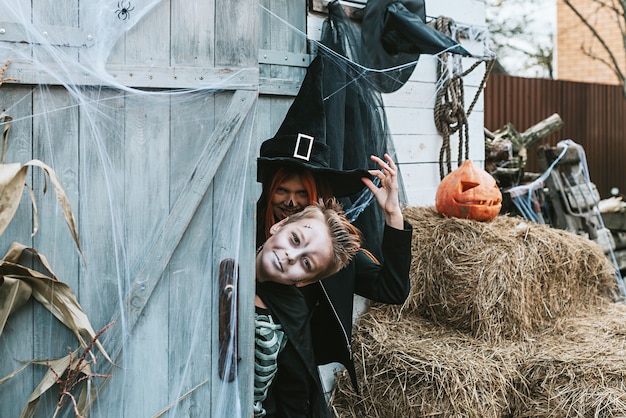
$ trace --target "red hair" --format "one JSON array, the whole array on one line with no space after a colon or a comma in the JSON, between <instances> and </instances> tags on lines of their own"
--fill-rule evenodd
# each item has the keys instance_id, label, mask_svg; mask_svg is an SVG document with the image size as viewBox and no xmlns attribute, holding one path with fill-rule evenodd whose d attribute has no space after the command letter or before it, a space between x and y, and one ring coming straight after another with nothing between
<instances>
[{"instance_id":1,"label":"red hair","mask_svg":"<svg viewBox=\"0 0 626 418\"><path fill-rule=\"evenodd\" d=\"M289 180L297 176L301 181L309 197L309 204L316 204L318 197L317 188L315 180L310 170L284 167L278 169L274 175L267 194L267 202L265 212L265 239L269 238L270 234L270 228L276 223L273 212L271 203L272 197L280 185Z\"/></svg>"}]
</instances>

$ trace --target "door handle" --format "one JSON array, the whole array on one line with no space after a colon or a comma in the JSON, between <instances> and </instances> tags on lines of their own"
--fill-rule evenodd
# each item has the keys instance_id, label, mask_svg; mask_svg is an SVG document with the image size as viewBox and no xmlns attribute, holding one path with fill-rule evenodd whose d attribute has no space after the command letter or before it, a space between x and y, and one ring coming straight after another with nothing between
<instances>
[{"instance_id":1,"label":"door handle","mask_svg":"<svg viewBox=\"0 0 626 418\"><path fill-rule=\"evenodd\" d=\"M235 379L237 372L237 364L240 359L238 352L238 289L239 267L232 258L222 259L219 268L219 339L219 375L222 380L231 381Z\"/></svg>"}]
</instances>

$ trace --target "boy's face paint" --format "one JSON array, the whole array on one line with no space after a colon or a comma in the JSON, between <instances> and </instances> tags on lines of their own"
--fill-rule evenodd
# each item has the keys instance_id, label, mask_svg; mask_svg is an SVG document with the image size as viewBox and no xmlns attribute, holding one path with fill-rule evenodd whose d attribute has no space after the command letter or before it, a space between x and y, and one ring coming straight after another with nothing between
<instances>
[{"instance_id":1,"label":"boy's face paint","mask_svg":"<svg viewBox=\"0 0 626 418\"><path fill-rule=\"evenodd\" d=\"M270 203L272 207L273 214L277 220L281 220L295 213L302 211L309 203L309 196L299 176L295 176L279 185L275 192L271 197Z\"/></svg>"},{"instance_id":2,"label":"boy's face paint","mask_svg":"<svg viewBox=\"0 0 626 418\"><path fill-rule=\"evenodd\" d=\"M316 281L318 275L327 269L332 260L333 255L332 243L328 227L323 220L307 218L299 220L288 224L278 223L272 227L272 234L265 243L256 258L257 267L256 272L258 281L271 281L288 285L310 283Z\"/></svg>"}]
</instances>

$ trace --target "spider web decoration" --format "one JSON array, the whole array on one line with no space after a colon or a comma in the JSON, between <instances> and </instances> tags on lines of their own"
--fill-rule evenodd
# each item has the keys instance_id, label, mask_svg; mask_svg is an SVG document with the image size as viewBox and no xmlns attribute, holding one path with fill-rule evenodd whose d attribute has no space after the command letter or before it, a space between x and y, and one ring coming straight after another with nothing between
<instances>
[{"instance_id":1,"label":"spider web decoration","mask_svg":"<svg viewBox=\"0 0 626 418\"><path fill-rule=\"evenodd\" d=\"M326 134L327 142L331 148L331 167L339 169L364 168L377 169L376 165L369 159L370 155L381 155L388 152L394 161L398 162L394 141L388 125L384 99L379 91L381 78L394 85L405 84L397 78L398 69L415 67L417 60L397 67L382 69L370 68L364 64L367 54L361 38L361 29L348 18L339 2L333 1L327 5L328 17L323 21L320 39L311 39L304 33L289 25L292 33L307 40L313 53L324 58L324 98L327 130ZM347 216L362 231L365 238L364 246L377 257L383 257L380 253L384 216L369 190L365 189L359 194L342 201ZM478 42L483 48L484 55L473 58L476 67L484 61L491 62L493 55L487 45L485 29L459 24L454 28L471 42ZM399 167L399 190L401 205L408 204L402 171ZM444 89L446 74L441 74L431 101L435 102L440 89ZM262 6L263 11L277 24L288 24L270 10ZM434 56L442 62L449 52L445 50ZM459 148L465 144L459 143Z\"/></svg>"},{"instance_id":2,"label":"spider web decoration","mask_svg":"<svg viewBox=\"0 0 626 418\"><path fill-rule=\"evenodd\" d=\"M158 71L185 63L182 48L171 53L155 46L170 33L156 30L173 7L182 7L181 2L75 1L50 2L51 13L32 13L32 1L0 0L0 66L11 59L0 88L0 111L13 118L5 162L25 162L35 157L49 164L58 173L77 219L85 262L73 254L63 216L58 211L54 193L43 194L43 179L34 175L26 180L38 200L40 229L31 239L30 213L17 216L0 238L3 253L14 239L33 247L45 256L60 280L73 289L91 322L99 329L119 313L115 325L101 336L104 347L122 347L114 367L100 356L93 365L94 373L110 375L105 384L97 379L88 415L93 418L119 416L243 416L240 389L248 384L241 378L228 383L213 375L211 341L217 329L206 319L214 316L209 302L217 298L214 258L249 259L254 246L240 241L252 218L245 193L231 193L255 182L250 162L255 154L254 107L242 124L239 138L226 152L207 194L214 205L200 203L181 241L188 254L174 253L131 333L132 305L125 300L131 289L142 286L135 281L171 211L184 191L198 159L230 102L232 90L257 88L258 81L246 81L244 67L214 81L203 80L200 72L193 84L180 79L160 87L150 76L166 78L169 73ZM1 405L1 416L19 416L45 374L45 366L32 364L26 370L20 369L23 361L63 358L75 340L57 331L58 320L36 305L23 308L9 316L9 325L33 323L29 341L11 337L28 333L26 328L1 335L0 380L18 370L23 370L0 386L1 393L21 393L23 397ZM35 417L53 417L57 404L54 384L37 400ZM214 67L213 57L205 49L191 51L195 67ZM74 416L74 408L68 404L56 416ZM138 65L138 59L148 56L148 65ZM30 207L25 196L19 210ZM236 307L239 296L235 293L230 302ZM238 364L226 364L224 368L237 370ZM10 84L7 79L19 79L19 84ZM145 379L158 372L161 378ZM222 225L215 225L211 219L220 219ZM158 399L155 403L137 400ZM34 2L43 8L46 2ZM120 336L111 342L110 335Z\"/></svg>"},{"instance_id":3,"label":"spider web decoration","mask_svg":"<svg viewBox=\"0 0 626 418\"><path fill-rule=\"evenodd\" d=\"M164 73L174 81L162 87L149 78L160 68L215 67L214 50L204 45L183 41L161 56L162 47L174 25L170 14L197 13L190 3L179 0L116 1L76 0L49 1L51 13L32 13L32 6L46 4L46 0L1 0L0 65L11 60L6 72L0 76L0 111L13 118L5 162L24 162L34 157L47 163L58 173L76 215L85 263L67 249L74 247L52 193L47 193L37 205L42 221L38 235L31 237L30 213L10 224L0 240L3 252L13 239L30 244L46 257L61 280L72 288L96 329L108 324L117 312L121 313L114 327L120 327L119 343L123 348L108 382L98 389L98 395L89 412L91 418L126 416L130 407L143 408L140 416L205 416L208 409L214 417L242 416L247 407L241 370L233 382L224 382L212 374L213 354L209 348L217 326L205 320L215 316L206 302L217 298L211 254L242 260L251 243L239 242L250 226L252 215L245 208L251 192L246 190L260 142L254 131L256 110L253 106L240 138L227 152L208 193L213 204L201 206L181 240L189 250L186 254L174 253L152 297L159 302L148 305L137 321L138 334L129 331L133 305L124 299L136 283L137 273L193 171L194 163L229 102L232 90L258 90L258 65L253 68L257 79L246 78L248 68L235 67L220 79L205 80L202 73L194 73L191 81L184 82L179 73ZM334 51L261 6L255 13L319 48L338 69L339 84L327 91L329 104L345 95L364 99L338 117L348 124L334 125L336 145L346 151L336 164L345 168L370 166L369 154L390 153L397 162L380 95L372 95L367 74L390 71L369 69L362 65L356 44L343 44ZM35 342L13 341L6 333L1 336L0 380L20 368L24 360L61 358L67 354L67 344L57 343L66 336L54 334L58 321L35 306L15 313L22 323L30 323ZM19 416L30 393L36 388L46 370L23 371L1 385L0 391L19 388L25 402L2 402L2 416ZM358 115L377 142L352 143L353 115ZM367 209L373 208L371 196L363 195L350 198L355 218L367 219ZM49 392L39 402L35 417L53 416L57 399ZM206 22L193 28L199 38L211 38L214 27ZM38 196L45 186L41 177L28 177L27 184ZM252 292L235 293L231 304L251 304ZM352 30L338 19L336 29L345 31L339 39L353 39ZM162 378L146 379L146 370L158 370ZM220 221L212 238L208 226L214 218ZM374 227L381 228L382 218L372 215ZM98 358L93 373L107 363ZM154 161L164 161L167 154L171 163L157 166ZM75 416L72 408L56 416ZM156 308L150 306L166 306L172 314ZM147 335L159 337L155 344ZM226 364L226 371L239 365ZM242 274L242 284L251 278ZM83 175L86 166L93 172ZM190 260L200 260L190 268Z\"/></svg>"},{"instance_id":4,"label":"spider web decoration","mask_svg":"<svg viewBox=\"0 0 626 418\"><path fill-rule=\"evenodd\" d=\"M512 201L520 215L526 219L541 224L546 224L545 216L549 217L549 213L545 208L545 198L543 190L546 180L554 168L566 153L567 148L564 148L558 158L549 166L547 170L531 183L509 188L507 192L510 196ZM550 223L548 217L548 224Z\"/></svg>"},{"instance_id":5,"label":"spider web decoration","mask_svg":"<svg viewBox=\"0 0 626 418\"><path fill-rule=\"evenodd\" d=\"M543 173L536 179L530 183L510 188L507 191L519 215L525 219L536 223L552 225L551 210L544 190L546 181L551 175L556 167L566 154L569 147L575 149L579 156L580 166L577 172L572 175L576 178L570 184L564 175L561 180L567 188L579 188L584 189L580 196L589 196L593 201L584 202L590 209L588 214L584 214L581 209L571 209L574 216L589 216L595 224L599 226L602 233L610 233L605 227L594 192L587 165L587 161L583 147L571 140L567 139L559 142L556 148L563 148L560 153ZM626 296L626 289L612 245L608 243L602 243L599 239L599 243L604 249L615 268L617 284L623 296ZM564 201L568 200L567 196L563 196Z\"/></svg>"}]
</instances>

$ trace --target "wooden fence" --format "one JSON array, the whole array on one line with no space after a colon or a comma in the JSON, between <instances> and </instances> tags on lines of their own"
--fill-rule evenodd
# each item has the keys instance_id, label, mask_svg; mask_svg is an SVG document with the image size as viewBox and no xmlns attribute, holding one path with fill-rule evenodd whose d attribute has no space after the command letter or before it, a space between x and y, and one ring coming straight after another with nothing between
<instances>
[{"instance_id":1,"label":"wooden fence","mask_svg":"<svg viewBox=\"0 0 626 418\"><path fill-rule=\"evenodd\" d=\"M617 186L622 193L626 193L626 177L623 170L626 153L626 102L620 86L595 84L556 80L524 78L492 74L489 79L484 92L484 126L492 132L511 122L519 133L555 113L559 113L564 123L564 127L543 140L529 151L528 172L540 172L536 154L537 147L543 144L555 145L560 140L571 139L584 147L591 179L597 186L602 198L610 197L610 188Z\"/></svg>"}]
</instances>

